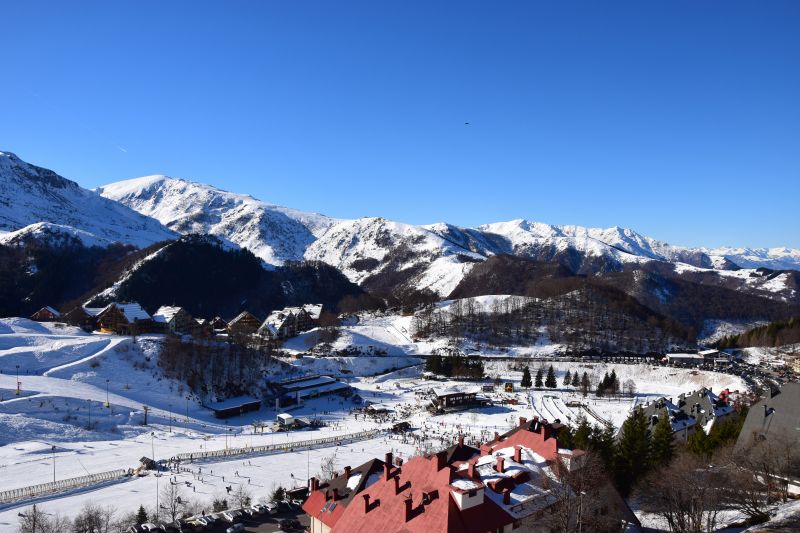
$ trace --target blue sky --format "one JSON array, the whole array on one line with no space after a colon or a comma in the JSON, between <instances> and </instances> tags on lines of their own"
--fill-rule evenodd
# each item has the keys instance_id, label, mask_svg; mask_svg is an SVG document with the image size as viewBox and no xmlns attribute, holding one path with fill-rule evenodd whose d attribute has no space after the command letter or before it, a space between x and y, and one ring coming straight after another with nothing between
<instances>
[{"instance_id":1,"label":"blue sky","mask_svg":"<svg viewBox=\"0 0 800 533\"><path fill-rule=\"evenodd\" d=\"M0 25L0 147L90 187L157 172L204 182L280 204L339 217L379 216L414 223L444 221L469 226L521 217L549 223L628 227L678 245L800 246L800 1L504 2L369 2L306 2L12 2L4 5Z\"/></svg>"}]
</instances>

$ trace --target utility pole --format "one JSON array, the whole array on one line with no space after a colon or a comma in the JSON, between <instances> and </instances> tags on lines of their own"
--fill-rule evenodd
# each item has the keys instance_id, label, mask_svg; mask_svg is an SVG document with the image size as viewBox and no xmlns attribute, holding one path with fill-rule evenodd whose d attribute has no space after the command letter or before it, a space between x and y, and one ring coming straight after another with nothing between
<instances>
[{"instance_id":1,"label":"utility pole","mask_svg":"<svg viewBox=\"0 0 800 533\"><path fill-rule=\"evenodd\" d=\"M53 481L55 484L56 480L56 471L55 454L56 446L52 444L51 449L53 457Z\"/></svg>"},{"instance_id":2,"label":"utility pole","mask_svg":"<svg viewBox=\"0 0 800 533\"><path fill-rule=\"evenodd\" d=\"M147 405L143 405L144 417L144 425L147 426L147 416L150 409Z\"/></svg>"},{"instance_id":3,"label":"utility pole","mask_svg":"<svg viewBox=\"0 0 800 533\"><path fill-rule=\"evenodd\" d=\"M154 448L154 432L151 432L151 452L153 456L154 466L155 470L156 486L156 505L155 510L156 518L158 518L159 512L159 482L158 484L159 476L159 470L158 463L155 457Z\"/></svg>"},{"instance_id":4,"label":"utility pole","mask_svg":"<svg viewBox=\"0 0 800 533\"><path fill-rule=\"evenodd\" d=\"M19 373L19 365L15 365L16 371L16 396L19 396L21 392L20 388Z\"/></svg>"},{"instance_id":5,"label":"utility pole","mask_svg":"<svg viewBox=\"0 0 800 533\"><path fill-rule=\"evenodd\" d=\"M106 379L107 391L107 395L105 407L108 408L110 407L109 394L109 379Z\"/></svg>"}]
</instances>

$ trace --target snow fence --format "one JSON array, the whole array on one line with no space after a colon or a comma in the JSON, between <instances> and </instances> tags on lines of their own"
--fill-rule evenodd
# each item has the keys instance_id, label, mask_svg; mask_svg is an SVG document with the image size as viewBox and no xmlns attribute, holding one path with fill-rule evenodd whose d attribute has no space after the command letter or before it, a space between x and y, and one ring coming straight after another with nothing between
<instances>
[{"instance_id":1,"label":"snow fence","mask_svg":"<svg viewBox=\"0 0 800 533\"><path fill-rule=\"evenodd\" d=\"M128 470L121 469L117 470L105 472L36 485L3 491L0 491L0 503L6 503L33 498L54 493L62 492L77 488L85 487L109 481L121 479L129 474Z\"/></svg>"},{"instance_id":2,"label":"snow fence","mask_svg":"<svg viewBox=\"0 0 800 533\"><path fill-rule=\"evenodd\" d=\"M335 436L285 443L229 449L190 453L179 453L172 458L181 462L205 459L225 458L233 456L253 454L266 454L280 452L284 453L289 451L302 450L309 448L313 449L319 446L346 444L377 437L387 431L379 429L365 431Z\"/></svg>"}]
</instances>

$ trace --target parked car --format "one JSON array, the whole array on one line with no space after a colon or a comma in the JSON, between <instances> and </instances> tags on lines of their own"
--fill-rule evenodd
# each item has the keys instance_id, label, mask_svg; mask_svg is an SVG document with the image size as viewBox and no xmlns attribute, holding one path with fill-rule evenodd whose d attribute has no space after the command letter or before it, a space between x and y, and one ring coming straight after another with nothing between
<instances>
[{"instance_id":1,"label":"parked car","mask_svg":"<svg viewBox=\"0 0 800 533\"><path fill-rule=\"evenodd\" d=\"M231 523L235 523L243 519L243 512L240 510L227 510L222 513L223 519Z\"/></svg>"},{"instance_id":2,"label":"parked car","mask_svg":"<svg viewBox=\"0 0 800 533\"><path fill-rule=\"evenodd\" d=\"M268 511L265 505L257 503L257 504L252 505L252 509L253 509L259 514L264 514Z\"/></svg>"},{"instance_id":3,"label":"parked car","mask_svg":"<svg viewBox=\"0 0 800 533\"><path fill-rule=\"evenodd\" d=\"M237 533L243 531L245 526L241 523L237 523L226 529L226 533Z\"/></svg>"},{"instance_id":4,"label":"parked car","mask_svg":"<svg viewBox=\"0 0 800 533\"><path fill-rule=\"evenodd\" d=\"M268 514L270 515L274 515L278 513L279 509L278 505L274 502L270 502L265 505Z\"/></svg>"},{"instance_id":5,"label":"parked car","mask_svg":"<svg viewBox=\"0 0 800 533\"><path fill-rule=\"evenodd\" d=\"M166 533L164 529L161 527L155 524L151 523L146 523L142 525L142 527L146 532L151 533Z\"/></svg>"},{"instance_id":6,"label":"parked car","mask_svg":"<svg viewBox=\"0 0 800 533\"><path fill-rule=\"evenodd\" d=\"M129 527L126 533L142 533L146 531L146 530L141 527L143 526L137 525Z\"/></svg>"}]
</instances>

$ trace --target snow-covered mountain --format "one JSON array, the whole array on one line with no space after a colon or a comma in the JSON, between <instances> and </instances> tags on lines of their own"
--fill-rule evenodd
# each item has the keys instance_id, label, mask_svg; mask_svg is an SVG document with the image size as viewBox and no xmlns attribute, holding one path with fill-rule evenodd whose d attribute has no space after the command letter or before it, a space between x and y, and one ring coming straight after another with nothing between
<instances>
[{"instance_id":1,"label":"snow-covered mountain","mask_svg":"<svg viewBox=\"0 0 800 533\"><path fill-rule=\"evenodd\" d=\"M245 195L228 192L204 184L161 176L150 176L110 184L96 189L100 194L156 219L169 228L180 233L209 233L250 250L267 263L278 265L291 260L319 260L337 267L352 281L375 289L390 285L406 290L429 290L446 297L469 272L474 264L494 255L508 254L544 261L558 261L576 272L589 273L620 270L627 264L641 264L653 261L684 264L705 269L728 270L743 266L753 268L758 266L800 269L800 250L755 250L690 248L674 246L623 228L588 228L577 226L560 226L522 220L493 223L470 229L444 223L417 226L376 218L340 220L270 204Z\"/></svg>"},{"instance_id":2,"label":"snow-covered mountain","mask_svg":"<svg viewBox=\"0 0 800 533\"><path fill-rule=\"evenodd\" d=\"M141 247L163 240L175 238L175 234L156 221L120 204L81 187L76 183L60 176L54 172L25 162L10 152L0 152L0 232L10 232L43 222L60 226L59 233L72 232L89 241L129 243ZM29 228L28 233L43 230L40 226Z\"/></svg>"},{"instance_id":3,"label":"snow-covered mountain","mask_svg":"<svg viewBox=\"0 0 800 533\"><path fill-rule=\"evenodd\" d=\"M248 249L268 264L279 265L287 261L303 259L304 251L336 221L319 214L306 213L260 201L248 195L232 193L204 184L163 176L149 176L114 183L98 188L96 192L109 199L118 202L160 222L165 226L181 234L196 233L214 235Z\"/></svg>"},{"instance_id":4,"label":"snow-covered mountain","mask_svg":"<svg viewBox=\"0 0 800 533\"><path fill-rule=\"evenodd\" d=\"M337 267L352 281L380 294L429 290L442 297L450 294L475 265L494 255L505 254L542 261L555 261L576 273L587 274L618 271L630 266L653 262L688 265L717 273L742 268L800 269L800 250L785 249L693 248L673 246L624 228L588 228L577 226L559 226L524 220L492 223L469 229L445 223L417 226L376 218L341 220L275 205L244 195L183 179L150 176L113 183L90 191L46 169L23 162L13 154L0 152L0 221L1 243L20 242L31 237L57 242L77 239L87 245L104 245L116 241L141 247L182 234L212 234L232 245L248 249L267 264L280 265L288 261L317 260Z\"/></svg>"}]
</instances>

